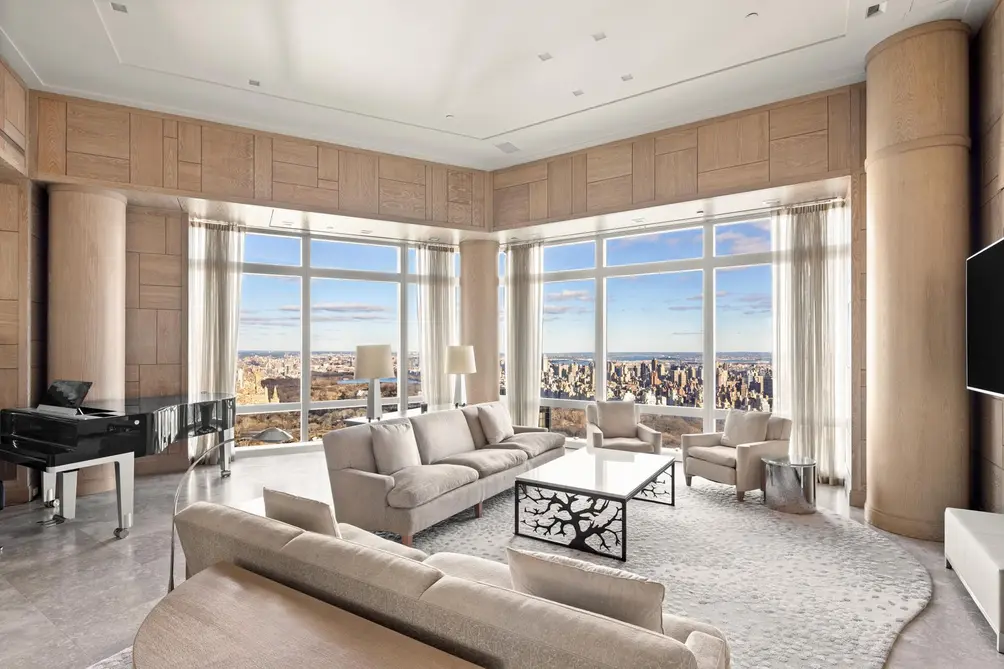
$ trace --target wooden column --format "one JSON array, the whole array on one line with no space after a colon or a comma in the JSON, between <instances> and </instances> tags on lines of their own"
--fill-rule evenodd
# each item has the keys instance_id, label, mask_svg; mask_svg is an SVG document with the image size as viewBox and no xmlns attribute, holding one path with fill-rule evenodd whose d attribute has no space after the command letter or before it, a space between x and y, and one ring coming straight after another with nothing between
<instances>
[{"instance_id":1,"label":"wooden column","mask_svg":"<svg viewBox=\"0 0 1004 669\"><path fill-rule=\"evenodd\" d=\"M969 402L965 378L965 262L969 249L969 75L967 27L959 21L938 21L906 30L877 45L867 57L867 498L865 513L867 521L890 532L935 541L943 538L945 507L967 507L969 499Z\"/></svg>"},{"instance_id":2,"label":"wooden column","mask_svg":"<svg viewBox=\"0 0 1004 669\"><path fill-rule=\"evenodd\" d=\"M492 240L468 240L460 243L461 263L461 343L467 345L473 345L478 373L467 376L467 402L473 403L499 400L499 342L498 265L499 243Z\"/></svg>"},{"instance_id":3,"label":"wooden column","mask_svg":"<svg viewBox=\"0 0 1004 669\"><path fill-rule=\"evenodd\" d=\"M89 399L120 399L125 397L125 378L126 198L117 192L87 187L54 185L49 188L49 294L48 317L48 378L92 381ZM78 479L78 494L86 494L114 489L114 470L112 465L82 469Z\"/></svg>"}]
</instances>

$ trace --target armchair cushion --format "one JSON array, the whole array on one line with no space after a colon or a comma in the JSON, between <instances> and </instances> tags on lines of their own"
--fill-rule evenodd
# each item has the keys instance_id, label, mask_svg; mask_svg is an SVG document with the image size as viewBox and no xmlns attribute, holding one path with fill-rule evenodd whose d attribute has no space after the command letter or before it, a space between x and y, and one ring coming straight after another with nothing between
<instances>
[{"instance_id":1,"label":"armchair cushion","mask_svg":"<svg viewBox=\"0 0 1004 669\"><path fill-rule=\"evenodd\" d=\"M665 589L662 584L625 571L562 556L506 548L513 590L589 611L663 634L662 609Z\"/></svg>"},{"instance_id":2,"label":"armchair cushion","mask_svg":"<svg viewBox=\"0 0 1004 669\"><path fill-rule=\"evenodd\" d=\"M394 487L387 493L386 500L387 504L392 507L406 509L415 508L451 491L478 480L478 472L474 469L466 466L447 464L434 464L409 467L400 470L393 475Z\"/></svg>"},{"instance_id":3,"label":"armchair cushion","mask_svg":"<svg viewBox=\"0 0 1004 669\"><path fill-rule=\"evenodd\" d=\"M376 465L377 473L388 475L406 467L422 465L422 462L412 425L408 422L371 425L373 453Z\"/></svg>"},{"instance_id":4,"label":"armchair cushion","mask_svg":"<svg viewBox=\"0 0 1004 669\"><path fill-rule=\"evenodd\" d=\"M602 448L612 450L645 453L653 453L652 446L650 442L636 438L608 438L602 440Z\"/></svg>"},{"instance_id":5,"label":"armchair cushion","mask_svg":"<svg viewBox=\"0 0 1004 669\"><path fill-rule=\"evenodd\" d=\"M563 447L565 443L565 437L558 433L544 431L540 432L521 432L494 446L494 448L517 449L526 453L529 458L533 458L553 449Z\"/></svg>"},{"instance_id":6,"label":"armchair cushion","mask_svg":"<svg viewBox=\"0 0 1004 669\"><path fill-rule=\"evenodd\" d=\"M482 429L489 445L495 445L516 434L507 408L500 402L478 405L478 414Z\"/></svg>"},{"instance_id":7,"label":"armchair cushion","mask_svg":"<svg viewBox=\"0 0 1004 669\"><path fill-rule=\"evenodd\" d=\"M733 447L718 445L716 446L707 446L689 447L687 452L689 457L698 459L725 467L736 468L737 464L737 449Z\"/></svg>"},{"instance_id":8,"label":"armchair cushion","mask_svg":"<svg viewBox=\"0 0 1004 669\"><path fill-rule=\"evenodd\" d=\"M766 412L742 411L730 410L726 417L724 434L721 440L722 445L735 447L740 444L763 441L766 437L767 427L771 414Z\"/></svg>"},{"instance_id":9,"label":"armchair cushion","mask_svg":"<svg viewBox=\"0 0 1004 669\"><path fill-rule=\"evenodd\" d=\"M491 475L520 465L526 462L528 458L528 454L518 449L496 448L484 448L447 457L436 462L436 464L450 464L467 466L476 470L481 478L485 478Z\"/></svg>"},{"instance_id":10,"label":"armchair cushion","mask_svg":"<svg viewBox=\"0 0 1004 669\"><path fill-rule=\"evenodd\" d=\"M636 427L637 423L634 401L614 401L604 402L596 402L598 417L598 426L605 438L636 438L637 431Z\"/></svg>"}]
</instances>

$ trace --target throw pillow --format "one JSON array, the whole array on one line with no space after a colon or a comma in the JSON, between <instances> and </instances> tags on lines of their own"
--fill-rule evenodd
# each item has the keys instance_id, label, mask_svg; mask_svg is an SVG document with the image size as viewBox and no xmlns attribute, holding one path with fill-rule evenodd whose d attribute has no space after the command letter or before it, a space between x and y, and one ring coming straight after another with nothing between
<instances>
[{"instance_id":1,"label":"throw pillow","mask_svg":"<svg viewBox=\"0 0 1004 669\"><path fill-rule=\"evenodd\" d=\"M326 503L263 487L263 495L266 517L312 532L341 538L333 507Z\"/></svg>"},{"instance_id":2,"label":"throw pillow","mask_svg":"<svg viewBox=\"0 0 1004 669\"><path fill-rule=\"evenodd\" d=\"M502 403L493 402L493 403L478 405L478 414L482 429L489 445L498 444L511 437L515 434L510 415L506 407Z\"/></svg>"},{"instance_id":3,"label":"throw pillow","mask_svg":"<svg viewBox=\"0 0 1004 669\"><path fill-rule=\"evenodd\" d=\"M371 424L372 448L378 474L390 475L406 467L417 466L422 464L417 442L411 423L406 422L383 424Z\"/></svg>"},{"instance_id":4,"label":"throw pillow","mask_svg":"<svg viewBox=\"0 0 1004 669\"><path fill-rule=\"evenodd\" d=\"M665 591L662 584L628 572L557 555L525 551L507 548L510 573L514 590L609 617L663 634L662 607Z\"/></svg>"},{"instance_id":5,"label":"throw pillow","mask_svg":"<svg viewBox=\"0 0 1004 669\"><path fill-rule=\"evenodd\" d=\"M767 412L743 411L730 410L725 421L724 434L721 440L722 445L733 447L743 444L758 442L766 440L767 426L771 413Z\"/></svg>"},{"instance_id":6,"label":"throw pillow","mask_svg":"<svg viewBox=\"0 0 1004 669\"><path fill-rule=\"evenodd\" d=\"M635 405L633 401L597 401L598 425L605 438L636 438L637 432Z\"/></svg>"}]
</instances>

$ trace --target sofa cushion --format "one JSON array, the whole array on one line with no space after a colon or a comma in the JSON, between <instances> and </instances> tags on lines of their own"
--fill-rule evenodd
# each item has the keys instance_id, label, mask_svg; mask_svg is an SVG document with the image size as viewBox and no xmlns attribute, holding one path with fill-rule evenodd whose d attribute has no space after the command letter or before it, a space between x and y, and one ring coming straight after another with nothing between
<instances>
[{"instance_id":1,"label":"sofa cushion","mask_svg":"<svg viewBox=\"0 0 1004 669\"><path fill-rule=\"evenodd\" d=\"M372 441L373 452L378 474L390 475L397 471L406 467L417 466L422 464L421 458L412 425L408 422L371 425Z\"/></svg>"},{"instance_id":2,"label":"sofa cushion","mask_svg":"<svg viewBox=\"0 0 1004 669\"><path fill-rule=\"evenodd\" d=\"M387 504L392 507L407 509L415 508L448 492L478 480L478 472L470 467L448 464L410 466L400 470L393 475L395 485L387 494Z\"/></svg>"},{"instance_id":3,"label":"sofa cushion","mask_svg":"<svg viewBox=\"0 0 1004 669\"><path fill-rule=\"evenodd\" d=\"M768 412L744 411L730 410L726 418L723 436L721 440L722 445L734 447L743 444L764 441L766 437L768 421L772 415Z\"/></svg>"},{"instance_id":4,"label":"sofa cushion","mask_svg":"<svg viewBox=\"0 0 1004 669\"><path fill-rule=\"evenodd\" d=\"M663 633L662 608L665 590L662 584L628 572L557 555L517 550L506 547L513 587L517 591L593 612L657 632Z\"/></svg>"},{"instance_id":5,"label":"sofa cushion","mask_svg":"<svg viewBox=\"0 0 1004 669\"><path fill-rule=\"evenodd\" d=\"M597 403L598 425L605 438L614 438L618 437L635 438L637 433L635 406L633 401L602 401Z\"/></svg>"},{"instance_id":6,"label":"sofa cushion","mask_svg":"<svg viewBox=\"0 0 1004 669\"><path fill-rule=\"evenodd\" d=\"M471 433L475 448L482 448L487 446L488 442L481 425L478 409L478 405L470 405L460 408L468 424L469 429Z\"/></svg>"},{"instance_id":7,"label":"sofa cushion","mask_svg":"<svg viewBox=\"0 0 1004 669\"><path fill-rule=\"evenodd\" d=\"M263 493L265 516L302 529L308 531L331 536L341 537L334 510L330 504L316 500L306 498L275 490L264 488Z\"/></svg>"},{"instance_id":8,"label":"sofa cushion","mask_svg":"<svg viewBox=\"0 0 1004 669\"><path fill-rule=\"evenodd\" d=\"M694 458L722 466L732 468L736 468L737 464L736 449L728 446L710 446L708 447L689 447L687 450L688 457Z\"/></svg>"},{"instance_id":9,"label":"sofa cushion","mask_svg":"<svg viewBox=\"0 0 1004 669\"><path fill-rule=\"evenodd\" d=\"M486 438L489 444L497 444L514 435L515 431L507 408L500 401L478 405L479 420Z\"/></svg>"},{"instance_id":10,"label":"sofa cushion","mask_svg":"<svg viewBox=\"0 0 1004 669\"><path fill-rule=\"evenodd\" d=\"M623 451L651 453L652 449L651 443L635 438L620 437L616 438L605 438L601 446L606 449Z\"/></svg>"},{"instance_id":11,"label":"sofa cushion","mask_svg":"<svg viewBox=\"0 0 1004 669\"><path fill-rule=\"evenodd\" d=\"M361 545L381 550L421 562L427 559L428 555L422 551L387 539L347 523L340 523L338 527L343 539Z\"/></svg>"},{"instance_id":12,"label":"sofa cushion","mask_svg":"<svg viewBox=\"0 0 1004 669\"><path fill-rule=\"evenodd\" d=\"M422 463L429 464L454 454L474 450L474 441L463 413L457 409L423 414L410 419L415 435Z\"/></svg>"},{"instance_id":13,"label":"sofa cushion","mask_svg":"<svg viewBox=\"0 0 1004 669\"><path fill-rule=\"evenodd\" d=\"M474 556L447 552L436 553L425 560L426 564L437 568L445 574L452 576L506 588L512 589L512 583L508 566L502 563Z\"/></svg>"},{"instance_id":14,"label":"sofa cushion","mask_svg":"<svg viewBox=\"0 0 1004 669\"><path fill-rule=\"evenodd\" d=\"M559 433L549 432L527 432L517 434L496 445L492 448L509 448L521 450L531 458L536 457L550 450L563 447L565 443L565 437Z\"/></svg>"},{"instance_id":15,"label":"sofa cushion","mask_svg":"<svg viewBox=\"0 0 1004 669\"><path fill-rule=\"evenodd\" d=\"M475 469L478 473L480 478L485 478L493 474L516 467L526 462L528 458L527 454L521 450L500 448L485 448L477 450L458 454L439 460L435 464L446 464L461 465Z\"/></svg>"},{"instance_id":16,"label":"sofa cushion","mask_svg":"<svg viewBox=\"0 0 1004 669\"><path fill-rule=\"evenodd\" d=\"M371 431L368 424L352 426L330 431L323 435L322 440L324 445L325 457L329 469L353 469L376 473L376 467L372 449Z\"/></svg>"}]
</instances>

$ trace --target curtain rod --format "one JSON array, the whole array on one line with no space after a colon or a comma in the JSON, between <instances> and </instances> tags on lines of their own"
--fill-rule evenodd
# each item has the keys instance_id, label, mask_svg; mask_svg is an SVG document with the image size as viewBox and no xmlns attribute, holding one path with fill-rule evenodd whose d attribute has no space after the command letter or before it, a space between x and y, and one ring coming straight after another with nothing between
<instances>
[{"instance_id":1,"label":"curtain rod","mask_svg":"<svg viewBox=\"0 0 1004 669\"><path fill-rule=\"evenodd\" d=\"M664 221L583 233L573 233L546 238L524 239L513 240L501 245L502 249L510 246L534 242L545 243L560 241L585 241L592 240L601 235L622 233L626 234L656 231L661 228L678 227L683 227L688 224L697 225L705 223L765 215L791 207L795 207L833 203L844 203L846 198L839 196L834 196L784 205L777 205L755 208L708 216L704 215L688 218L683 218L673 221Z\"/></svg>"}]
</instances>

